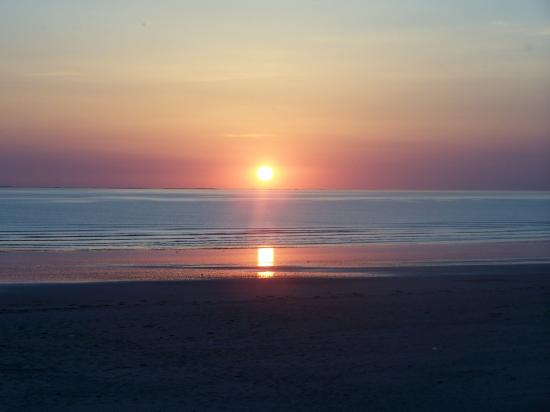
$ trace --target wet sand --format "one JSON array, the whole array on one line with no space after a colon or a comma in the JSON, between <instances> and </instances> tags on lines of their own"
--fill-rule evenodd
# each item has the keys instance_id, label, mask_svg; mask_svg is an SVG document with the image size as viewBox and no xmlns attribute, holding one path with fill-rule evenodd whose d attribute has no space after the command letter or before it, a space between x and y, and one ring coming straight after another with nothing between
<instances>
[{"instance_id":1,"label":"wet sand","mask_svg":"<svg viewBox=\"0 0 550 412\"><path fill-rule=\"evenodd\" d=\"M276 248L264 247L241 249L183 249L165 250L147 249L51 251L16 251L0 252L0 283L15 283L82 282L183 280L257 277L259 273L268 272L277 277L360 277L438 274L479 274L508 272L519 273L547 273L550 266L550 241L532 241L528 242L500 242L420 244L376 244L357 246L339 246ZM269 262L262 262L261 249L271 249Z\"/></svg>"},{"instance_id":2,"label":"wet sand","mask_svg":"<svg viewBox=\"0 0 550 412\"><path fill-rule=\"evenodd\" d=\"M0 285L0 410L107 411L282 410L465 411L550 411L550 276L545 273L518 273L498 274L498 269L481 276L447 275L442 268L436 276L420 276L332 279L278 278L167 282L125 282L76 284Z\"/></svg>"}]
</instances>

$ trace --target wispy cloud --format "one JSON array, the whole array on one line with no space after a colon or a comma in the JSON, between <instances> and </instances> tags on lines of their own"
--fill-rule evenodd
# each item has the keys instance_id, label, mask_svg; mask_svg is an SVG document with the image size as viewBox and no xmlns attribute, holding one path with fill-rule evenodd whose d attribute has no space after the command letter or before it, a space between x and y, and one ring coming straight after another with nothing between
<instances>
[{"instance_id":1,"label":"wispy cloud","mask_svg":"<svg viewBox=\"0 0 550 412\"><path fill-rule=\"evenodd\" d=\"M59 70L61 71L54 71L34 72L24 73L23 76L28 77L44 77L48 78L65 77L77 77L82 75L82 73L77 71L63 70Z\"/></svg>"},{"instance_id":2,"label":"wispy cloud","mask_svg":"<svg viewBox=\"0 0 550 412\"><path fill-rule=\"evenodd\" d=\"M515 23L502 20L497 20L492 22L492 26L497 28L504 32L521 34L529 36L541 36L543 37L550 36L550 27L543 26L535 27L527 27L529 26L515 24Z\"/></svg>"},{"instance_id":3,"label":"wispy cloud","mask_svg":"<svg viewBox=\"0 0 550 412\"><path fill-rule=\"evenodd\" d=\"M273 137L276 135L264 133L226 133L221 135L222 137L231 138L262 138Z\"/></svg>"}]
</instances>

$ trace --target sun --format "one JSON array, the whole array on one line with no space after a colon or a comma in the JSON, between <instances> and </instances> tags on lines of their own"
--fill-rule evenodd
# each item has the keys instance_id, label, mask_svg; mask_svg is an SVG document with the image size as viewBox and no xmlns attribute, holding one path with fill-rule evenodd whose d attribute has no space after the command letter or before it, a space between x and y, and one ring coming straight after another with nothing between
<instances>
[{"instance_id":1,"label":"sun","mask_svg":"<svg viewBox=\"0 0 550 412\"><path fill-rule=\"evenodd\" d=\"M259 167L257 171L257 177L262 181L266 182L272 180L274 175L274 171L272 167L263 165L265 166L263 166Z\"/></svg>"}]
</instances>

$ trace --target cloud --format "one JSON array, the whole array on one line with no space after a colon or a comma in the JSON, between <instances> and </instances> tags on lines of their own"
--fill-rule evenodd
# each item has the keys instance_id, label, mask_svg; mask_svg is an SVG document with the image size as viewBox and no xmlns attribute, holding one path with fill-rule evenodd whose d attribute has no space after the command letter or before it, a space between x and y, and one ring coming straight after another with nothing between
<instances>
[{"instance_id":1,"label":"cloud","mask_svg":"<svg viewBox=\"0 0 550 412\"><path fill-rule=\"evenodd\" d=\"M82 75L83 74L77 71L47 71L45 72L36 72L24 73L23 76L28 77L45 77L49 78L62 77L77 77Z\"/></svg>"},{"instance_id":2,"label":"cloud","mask_svg":"<svg viewBox=\"0 0 550 412\"><path fill-rule=\"evenodd\" d=\"M231 138L262 138L272 137L276 136L272 134L260 133L226 133L221 135L222 137Z\"/></svg>"},{"instance_id":3,"label":"cloud","mask_svg":"<svg viewBox=\"0 0 550 412\"><path fill-rule=\"evenodd\" d=\"M544 26L540 27L532 27L521 25L501 20L496 21L492 22L493 27L496 27L503 32L514 34L522 34L527 36L531 36L542 37L550 36L550 27Z\"/></svg>"}]
</instances>

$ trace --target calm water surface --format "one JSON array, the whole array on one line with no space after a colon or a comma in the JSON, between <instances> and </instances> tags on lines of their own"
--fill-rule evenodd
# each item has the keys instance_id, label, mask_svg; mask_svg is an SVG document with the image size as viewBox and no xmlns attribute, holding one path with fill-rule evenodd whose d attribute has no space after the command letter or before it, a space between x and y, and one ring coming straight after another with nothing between
<instances>
[{"instance_id":1,"label":"calm water surface","mask_svg":"<svg viewBox=\"0 0 550 412\"><path fill-rule=\"evenodd\" d=\"M350 245L388 243L496 242L550 240L550 192L431 192L333 191L175 190L15 189L0 189L0 249L62 249L216 248L253 247L260 246Z\"/></svg>"}]
</instances>

